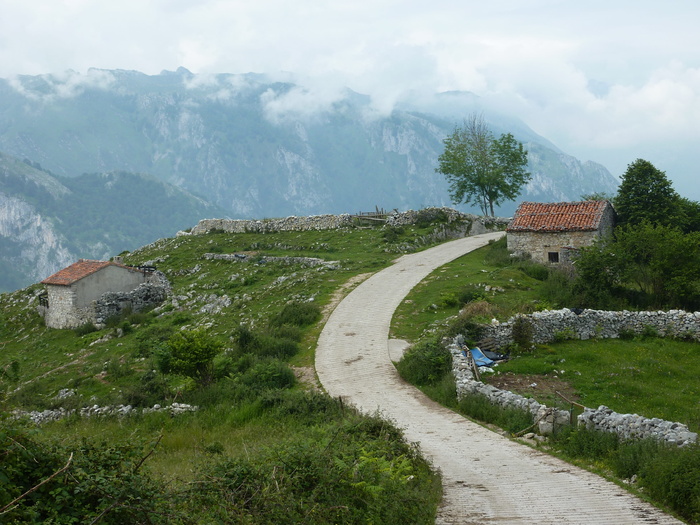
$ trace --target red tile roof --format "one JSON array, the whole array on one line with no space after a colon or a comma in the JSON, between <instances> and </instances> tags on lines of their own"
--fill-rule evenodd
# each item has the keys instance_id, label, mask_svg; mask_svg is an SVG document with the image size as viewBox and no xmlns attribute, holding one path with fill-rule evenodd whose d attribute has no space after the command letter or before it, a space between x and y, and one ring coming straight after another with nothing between
<instances>
[{"instance_id":1,"label":"red tile roof","mask_svg":"<svg viewBox=\"0 0 700 525\"><path fill-rule=\"evenodd\" d=\"M63 285L68 286L87 276L96 272L110 265L122 266L110 261L100 261L84 259L80 259L79 261L61 270L41 281L42 284Z\"/></svg>"},{"instance_id":2,"label":"red tile roof","mask_svg":"<svg viewBox=\"0 0 700 525\"><path fill-rule=\"evenodd\" d=\"M506 231L516 232L521 231L544 232L581 231L595 231L600 227L601 219L606 208L612 205L607 201L585 201L581 202L542 203L528 202L523 202L518 208Z\"/></svg>"}]
</instances>

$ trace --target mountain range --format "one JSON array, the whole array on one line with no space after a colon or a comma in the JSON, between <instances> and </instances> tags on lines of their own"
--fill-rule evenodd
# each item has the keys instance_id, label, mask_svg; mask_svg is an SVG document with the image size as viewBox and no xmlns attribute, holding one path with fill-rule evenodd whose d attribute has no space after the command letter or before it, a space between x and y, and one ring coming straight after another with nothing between
<instances>
[{"instance_id":1,"label":"mountain range","mask_svg":"<svg viewBox=\"0 0 700 525\"><path fill-rule=\"evenodd\" d=\"M601 164L576 160L514 118L480 109L478 96L460 92L442 93L428 100L404 102L385 113L374 108L370 97L348 90L328 92L254 74L200 76L183 69L149 76L135 71L93 69L84 75L69 71L62 75L21 76L0 80L0 148L4 176L0 174L0 264L8 277L0 281L0 291L46 276L76 257L102 257L172 234L206 216L223 215L239 219L354 212L380 207L401 210L450 204L445 177L434 172L444 139L470 112L481 111L495 135L509 131L528 148L532 179L523 192L521 200L548 201L576 200L583 194L599 192L615 193L618 181ZM498 214L509 216L518 203L507 203Z\"/></svg>"}]
</instances>

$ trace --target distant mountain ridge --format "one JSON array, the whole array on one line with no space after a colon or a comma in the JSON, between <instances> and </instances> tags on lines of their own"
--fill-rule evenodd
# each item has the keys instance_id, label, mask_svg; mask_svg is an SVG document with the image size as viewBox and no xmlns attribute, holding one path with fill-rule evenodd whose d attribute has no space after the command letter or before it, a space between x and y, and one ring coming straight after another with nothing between
<instances>
[{"instance_id":1,"label":"distant mountain ridge","mask_svg":"<svg viewBox=\"0 0 700 525\"><path fill-rule=\"evenodd\" d=\"M120 172L78 176L74 178L57 177L29 161L23 161L5 154L0 154L0 291L12 290L42 279L79 258L107 258L127 249L133 249L192 225L205 216L223 214L223 210L168 184L149 176Z\"/></svg>"},{"instance_id":2,"label":"distant mountain ridge","mask_svg":"<svg viewBox=\"0 0 700 525\"><path fill-rule=\"evenodd\" d=\"M443 147L442 139L471 111L478 110L478 97L465 93L446 93L420 103L401 103L389 116L377 113L369 97L347 90L330 94L286 82L275 82L257 74L197 76L182 68L152 76L132 71L91 70L86 76L69 72L62 76L24 76L0 82L0 150L38 163L59 175L74 176L87 172L124 171L150 174L199 195L225 209L232 217L253 218L348 212L380 206L403 209L450 204L445 179L433 170ZM590 162L581 163L529 129L520 121L487 111L484 116L496 134L510 131L529 148L533 180L521 197L528 200L572 200L584 193L615 191L617 181L603 166ZM516 202L501 208L500 215L512 214Z\"/></svg>"}]
</instances>

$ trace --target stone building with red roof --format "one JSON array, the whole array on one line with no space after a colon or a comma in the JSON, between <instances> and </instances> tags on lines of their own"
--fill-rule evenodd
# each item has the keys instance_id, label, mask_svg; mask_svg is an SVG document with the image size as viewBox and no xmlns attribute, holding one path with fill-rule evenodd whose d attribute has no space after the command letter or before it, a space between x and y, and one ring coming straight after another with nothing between
<instances>
[{"instance_id":1,"label":"stone building with red roof","mask_svg":"<svg viewBox=\"0 0 700 525\"><path fill-rule=\"evenodd\" d=\"M43 310L46 326L53 328L73 328L89 322L95 322L95 304L104 294L112 292L131 292L142 284L149 281L151 272L122 265L115 262L83 259L61 270L42 281L47 291L48 303Z\"/></svg>"},{"instance_id":2,"label":"stone building with red roof","mask_svg":"<svg viewBox=\"0 0 700 525\"><path fill-rule=\"evenodd\" d=\"M571 252L590 245L596 240L611 234L614 227L615 217L614 209L609 201L583 201L579 202L545 203L525 202L521 203L506 229L508 250L513 255L530 255L535 262L556 264L568 261Z\"/></svg>"}]
</instances>

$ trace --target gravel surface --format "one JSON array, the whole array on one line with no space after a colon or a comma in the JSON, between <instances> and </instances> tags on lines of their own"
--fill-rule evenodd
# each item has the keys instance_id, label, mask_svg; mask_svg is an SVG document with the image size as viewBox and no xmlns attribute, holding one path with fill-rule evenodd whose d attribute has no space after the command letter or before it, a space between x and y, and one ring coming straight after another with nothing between
<instances>
[{"instance_id":1,"label":"gravel surface","mask_svg":"<svg viewBox=\"0 0 700 525\"><path fill-rule=\"evenodd\" d=\"M665 524L682 523L600 477L490 431L433 402L400 378L390 358L388 336L392 314L408 292L434 269L503 235L495 233L459 239L422 252L403 256L390 267L375 274L352 291L332 312L320 336L316 356L316 368L319 379L327 392L369 413L379 412L403 429L408 440L419 444L423 452L443 474L444 498L436 522L440 524L633 524L646 523Z\"/></svg>"}]
</instances>

